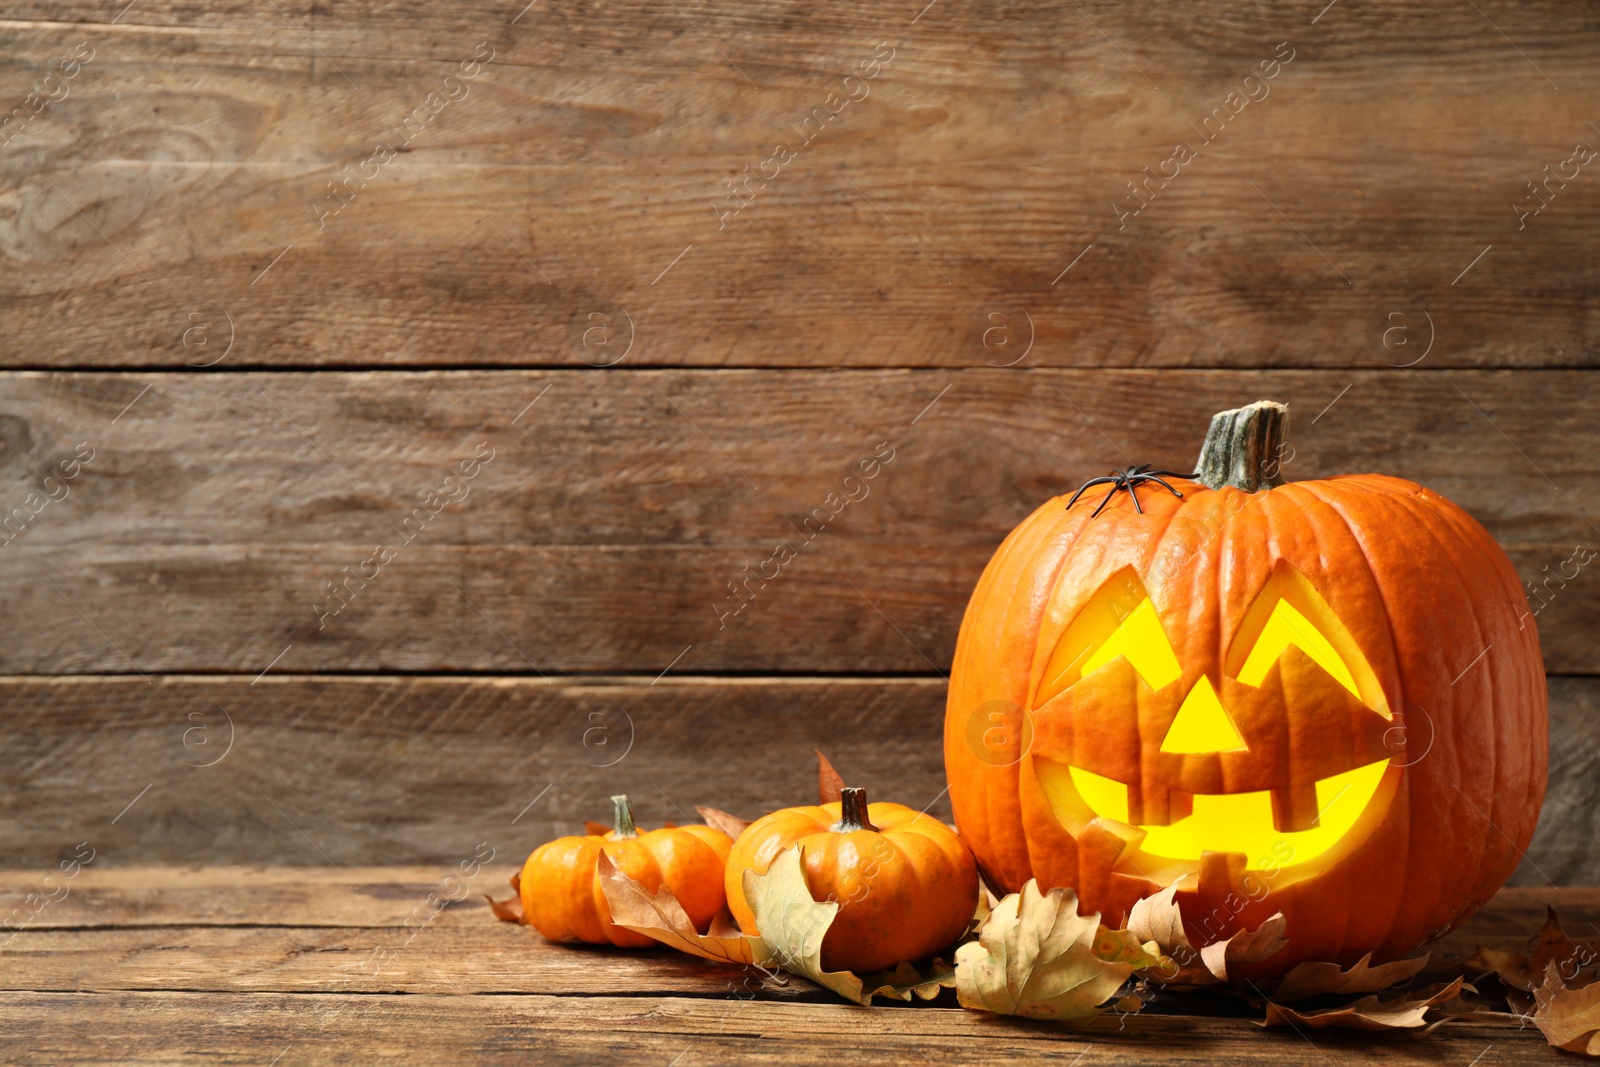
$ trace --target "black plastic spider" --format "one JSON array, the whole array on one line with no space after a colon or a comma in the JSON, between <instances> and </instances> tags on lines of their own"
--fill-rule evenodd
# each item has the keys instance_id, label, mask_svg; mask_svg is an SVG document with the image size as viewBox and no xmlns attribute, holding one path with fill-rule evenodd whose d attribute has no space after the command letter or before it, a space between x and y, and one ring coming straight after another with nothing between
<instances>
[{"instance_id":1,"label":"black plastic spider","mask_svg":"<svg viewBox=\"0 0 1600 1067\"><path fill-rule=\"evenodd\" d=\"M1095 485L1111 483L1111 488L1090 515L1095 518L1118 491L1128 491L1132 497L1137 511L1143 514L1135 487L1146 482L1154 482L1180 498L1184 495L1164 480L1162 476L1171 477L1195 478L1198 474L1185 474L1164 470L1152 470L1150 465L1138 465L1125 470L1117 469L1112 471L1110 475L1092 479L1086 482L1074 493L1067 506L1069 510L1086 490Z\"/></svg>"}]
</instances>

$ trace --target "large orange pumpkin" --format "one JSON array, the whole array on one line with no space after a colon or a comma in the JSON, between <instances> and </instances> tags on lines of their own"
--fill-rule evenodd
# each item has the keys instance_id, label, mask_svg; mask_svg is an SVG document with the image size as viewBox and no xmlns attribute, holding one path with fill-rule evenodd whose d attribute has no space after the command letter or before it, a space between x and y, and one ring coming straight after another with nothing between
<instances>
[{"instance_id":1,"label":"large orange pumpkin","mask_svg":"<svg viewBox=\"0 0 1600 1067\"><path fill-rule=\"evenodd\" d=\"M948 686L945 752L955 819L991 885L1013 892L1032 876L1044 887L1073 886L1085 907L1121 924L1135 900L1175 884L1191 940L1203 946L1283 911L1289 946L1251 973L1270 976L1306 959L1351 963L1366 952L1394 958L1460 924L1502 886L1532 838L1547 780L1547 697L1538 640L1517 573L1490 535L1460 508L1418 484L1376 474L1284 484L1278 472L1287 409L1265 402L1215 416L1194 478L1136 468L1101 481L1090 497L1051 500L1016 528L992 558L969 602Z\"/></svg>"}]
</instances>

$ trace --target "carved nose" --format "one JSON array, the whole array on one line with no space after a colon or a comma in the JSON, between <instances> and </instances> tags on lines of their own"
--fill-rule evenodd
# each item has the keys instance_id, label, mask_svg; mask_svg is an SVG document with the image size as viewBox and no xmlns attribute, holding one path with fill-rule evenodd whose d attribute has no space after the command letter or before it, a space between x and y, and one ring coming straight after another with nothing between
<instances>
[{"instance_id":1,"label":"carved nose","mask_svg":"<svg viewBox=\"0 0 1600 1067\"><path fill-rule=\"evenodd\" d=\"M1208 678L1203 674L1185 698L1160 747L1161 752L1184 754L1201 754L1247 750L1248 746L1221 702Z\"/></svg>"}]
</instances>

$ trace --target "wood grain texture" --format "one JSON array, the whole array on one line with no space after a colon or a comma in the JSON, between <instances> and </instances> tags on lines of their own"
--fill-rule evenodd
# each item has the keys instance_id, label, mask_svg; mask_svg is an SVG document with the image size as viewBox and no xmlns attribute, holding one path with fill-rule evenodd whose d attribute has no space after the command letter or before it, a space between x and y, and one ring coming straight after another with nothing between
<instances>
[{"instance_id":1,"label":"wood grain texture","mask_svg":"<svg viewBox=\"0 0 1600 1067\"><path fill-rule=\"evenodd\" d=\"M249 677L112 677L0 680L0 852L4 867L54 866L85 842L97 857L84 874L143 864L284 864L316 867L403 863L460 864L487 847L497 863L518 862L537 844L608 815L610 794L627 792L646 825L693 821L696 803L748 817L815 798L815 749L822 749L852 784L949 819L942 754L945 685L940 679L559 679L550 686L531 678L266 677L253 684ZM1600 864L1589 845L1596 798L1594 754L1600 743L1600 680L1552 678L1552 774L1539 831L1513 881L1529 887L1600 883ZM208 921L206 910L186 903L191 922ZM156 908L162 922L175 921L173 906ZM67 922L70 909L50 912L49 922ZM1493 833L1489 826L1468 826L1461 833ZM497 877L486 891L506 895ZM355 898L375 908L365 888Z\"/></svg>"},{"instance_id":2,"label":"wood grain texture","mask_svg":"<svg viewBox=\"0 0 1600 1067\"><path fill-rule=\"evenodd\" d=\"M558 988L535 981L550 968L564 968L563 960L604 957L607 961L655 961L653 954L555 945L493 917L480 893L503 897L508 877L517 867L495 862L469 873L452 862L439 865L321 867L153 866L111 868L85 865L34 919L18 926L18 939L5 947L41 958L69 943L66 934L135 933L142 930L183 928L183 937L196 937L201 929L363 932L372 937L414 930L473 937L484 931L522 935L502 937L506 952L520 952L539 963L529 968L531 984L517 987L522 992L559 993ZM1582 937L1600 918L1600 890L1593 887L1506 887L1465 924L1431 945L1423 981L1444 978L1480 947L1519 952L1545 920L1547 907L1555 907L1572 937ZM57 869L0 869L0 917L20 906L48 880L61 878ZM428 985L440 979L416 970L409 977L411 991L448 991ZM663 954L662 958L692 965L695 959ZM437 909L426 903L430 893L445 899ZM572 980L564 969L553 981Z\"/></svg>"},{"instance_id":3,"label":"wood grain texture","mask_svg":"<svg viewBox=\"0 0 1600 1067\"><path fill-rule=\"evenodd\" d=\"M1247 372L894 371L482 372L155 375L16 373L0 378L0 514L12 516L82 444L94 451L61 502L45 504L0 551L0 584L14 613L31 621L0 646L0 670L20 673L206 671L294 671L437 670L658 673L674 663L687 672L931 672L946 669L970 589L1004 534L1041 503L1114 466L1192 464L1212 412L1267 395L1291 404L1291 480L1374 469L1414 479L1462 504L1506 546L1527 581L1561 572L1575 545L1600 540L1588 503L1600 487L1592 458L1600 449L1586 372ZM1569 583L1553 578L1537 625L1552 672L1600 671L1600 585L1583 569ZM437 514L415 509L473 454L493 455ZM793 544L796 558L781 567L769 562L779 541ZM373 562L378 544L394 550L390 563Z\"/></svg>"},{"instance_id":4,"label":"wood grain texture","mask_svg":"<svg viewBox=\"0 0 1600 1067\"><path fill-rule=\"evenodd\" d=\"M1468 1063L1488 1047L1511 1063L1569 1063L1533 1030L1507 1022L1476 1020L1444 1027L1424 1037L1319 1032L1311 1042L1289 1030L1264 1031L1249 1020L1145 1015L1075 1026L996 1018L957 1008L863 1009L833 1004L806 1005L659 996L569 998L521 996L214 994L125 993L95 994L17 992L0 995L0 1017L19 1062L56 1064L117 1063L261 1063L281 1051L308 1065L376 1061L574 1064L705 1063L780 1065L917 1063L992 1064L1000 1058L1067 1065L1090 1049L1131 1062L1205 1066L1221 1062L1299 1066L1320 1052L1333 1060L1393 1064Z\"/></svg>"},{"instance_id":5,"label":"wood grain texture","mask_svg":"<svg viewBox=\"0 0 1600 1067\"><path fill-rule=\"evenodd\" d=\"M609 795L628 792L642 825L694 821L697 803L749 817L795 803L816 802L816 748L823 748L852 783L948 819L942 760L943 683L919 679L722 680L716 679L562 679L548 685L535 678L268 677L254 684L242 677L165 677L148 686L138 678L0 679L0 756L9 788L0 800L0 853L8 866L56 864L85 840L105 867L143 863L340 865L471 859L484 842L500 862L518 862L544 841L610 815Z\"/></svg>"},{"instance_id":6,"label":"wood grain texture","mask_svg":"<svg viewBox=\"0 0 1600 1067\"><path fill-rule=\"evenodd\" d=\"M1148 10L1021 0L995 12L877 1L798 18L787 3L655 5L634 0L523 9L519 2L445 13L411 1L340 6L150 3L9 3L0 99L22 107L55 60L84 44L94 55L0 155L0 253L17 268L0 275L1 359L10 366L171 366L210 361L230 321L235 365L582 365L613 360L631 340L629 364L977 366L1025 357L1031 366L1381 366L1412 361L1433 337L1428 366L1593 366L1599 222L1589 170L1552 184L1540 216L1520 221L1514 205L1594 134L1596 24L1581 7L1548 0L1496 15L1414 1L1317 13L1264 2ZM483 44L495 57L414 135L395 132ZM1257 102L1237 105L1244 78L1276 54L1292 55ZM874 54L893 54L874 79L844 84ZM381 142L407 149L362 170ZM1148 169L1175 177L1132 193ZM780 143L796 154L759 177ZM1197 158L1162 168L1182 141Z\"/></svg>"},{"instance_id":7,"label":"wood grain texture","mask_svg":"<svg viewBox=\"0 0 1600 1067\"><path fill-rule=\"evenodd\" d=\"M13 1062L260 1061L262 1049L303 1062L396 1055L415 1061L439 1055L494 1061L505 1055L533 1056L540 1062L612 1062L614 1057L695 1053L698 1060L783 1063L878 1062L916 1052L934 1062L992 1062L997 1055L1069 1059L1096 1045L1119 1057L1156 1056L1162 1062L1299 1063L1306 1054L1302 1035L1256 1029L1247 1006L1214 995L1159 993L1144 1012L1072 1027L1007 1020L942 1005L849 1009L799 978L747 984L739 970L664 951L634 952L554 945L495 919L475 896L431 912L425 901L457 867L132 869L113 871L91 865L80 870L37 921L0 944L0 1016ZM1504 1015L1482 1017L1428 1034L1378 1038L1323 1032L1311 1044L1322 1056L1382 1057L1385 1062L1464 1062L1493 1045L1503 1060L1553 1062L1537 1032ZM1521 950L1551 904L1576 931L1600 918L1596 889L1504 890L1463 928L1436 944L1422 982L1453 974L1477 946ZM0 907L16 904L51 872L0 872ZM483 867L474 877L500 878L505 867Z\"/></svg>"}]
</instances>

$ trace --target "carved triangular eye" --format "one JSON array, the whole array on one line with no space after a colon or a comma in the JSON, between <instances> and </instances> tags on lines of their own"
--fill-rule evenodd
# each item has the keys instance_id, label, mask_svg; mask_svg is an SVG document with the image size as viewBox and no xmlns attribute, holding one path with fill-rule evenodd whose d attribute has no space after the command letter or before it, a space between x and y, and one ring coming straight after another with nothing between
<instances>
[{"instance_id":1,"label":"carved triangular eye","mask_svg":"<svg viewBox=\"0 0 1600 1067\"><path fill-rule=\"evenodd\" d=\"M1305 576L1281 560L1244 618L1227 657L1226 672L1244 685L1259 686L1275 662L1292 646L1300 650L1367 707L1389 719L1393 717L1377 678L1348 630Z\"/></svg>"},{"instance_id":2,"label":"carved triangular eye","mask_svg":"<svg viewBox=\"0 0 1600 1067\"><path fill-rule=\"evenodd\" d=\"M1151 600L1131 569L1125 569L1102 586L1065 629L1048 662L1033 705L1037 708L1091 672L1119 657L1123 657L1151 689L1160 689L1178 680L1182 672L1171 644L1163 630Z\"/></svg>"}]
</instances>

